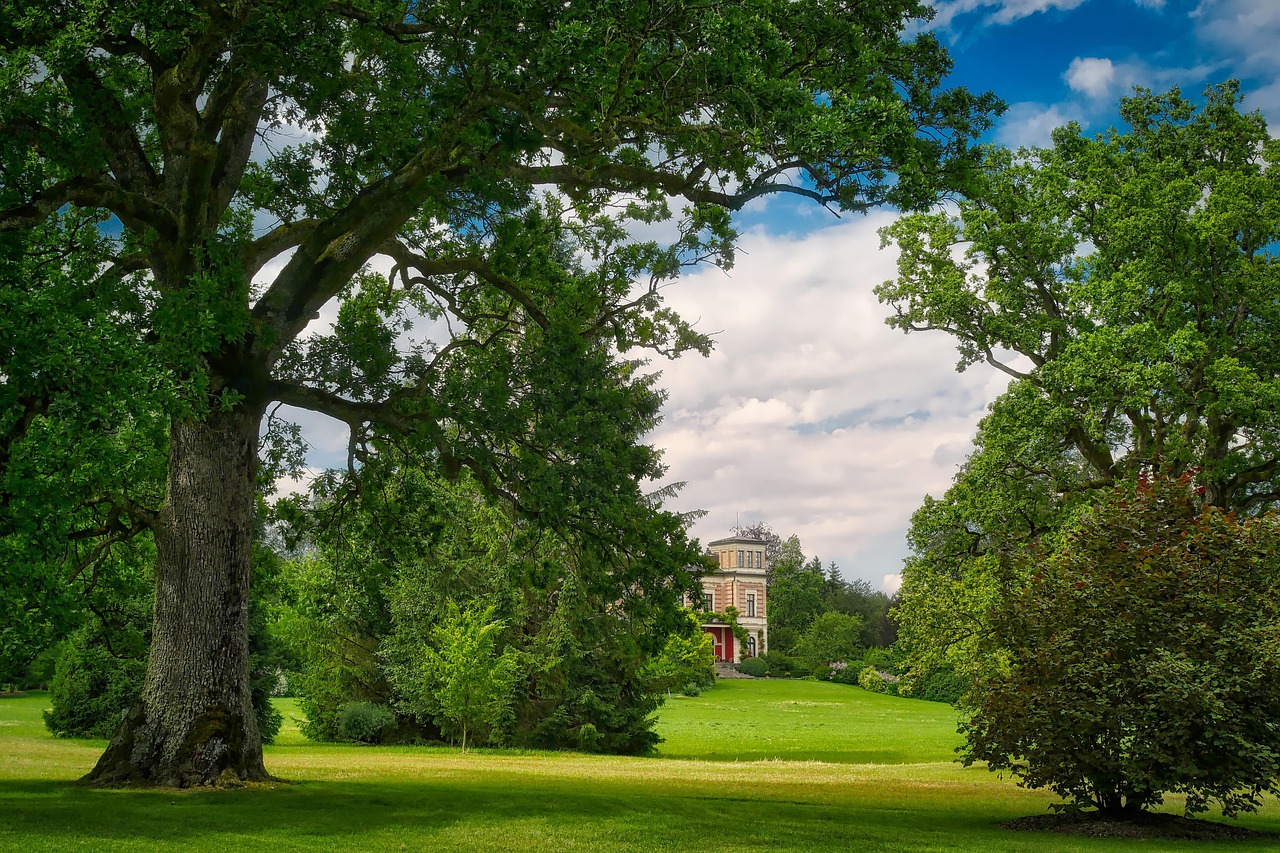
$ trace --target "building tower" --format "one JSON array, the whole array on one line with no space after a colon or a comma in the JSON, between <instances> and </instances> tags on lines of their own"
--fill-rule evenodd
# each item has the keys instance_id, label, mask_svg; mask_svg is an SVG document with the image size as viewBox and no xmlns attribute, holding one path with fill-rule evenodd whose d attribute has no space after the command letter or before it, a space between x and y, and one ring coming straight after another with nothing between
<instances>
[{"instance_id":1,"label":"building tower","mask_svg":"<svg viewBox=\"0 0 1280 853\"><path fill-rule=\"evenodd\" d=\"M728 623L720 619L704 623L703 630L715 638L715 660L738 662L744 658L764 653L768 647L765 540L745 537L730 537L709 543L710 554L716 562L716 569L701 579L708 612L723 614L730 605L738 610L738 623L747 630L748 638L745 645L737 642Z\"/></svg>"}]
</instances>

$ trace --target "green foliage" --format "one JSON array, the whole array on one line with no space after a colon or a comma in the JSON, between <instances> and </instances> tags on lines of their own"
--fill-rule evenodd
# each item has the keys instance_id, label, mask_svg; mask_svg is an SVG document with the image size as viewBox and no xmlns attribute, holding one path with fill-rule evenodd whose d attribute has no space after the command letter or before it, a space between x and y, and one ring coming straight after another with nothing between
<instances>
[{"instance_id":1,"label":"green foliage","mask_svg":"<svg viewBox=\"0 0 1280 853\"><path fill-rule=\"evenodd\" d=\"M362 576L336 570L332 564L316 554L284 561L281 579L282 601L273 630L296 662L288 677L296 692L305 718L301 727L304 735L317 741L341 740L340 726L343 708L352 701L385 704L392 690L380 670L377 635L388 630L385 601L376 587L368 586L368 573ZM376 564L365 563L366 569L376 570Z\"/></svg>"},{"instance_id":2,"label":"green foliage","mask_svg":"<svg viewBox=\"0 0 1280 853\"><path fill-rule=\"evenodd\" d=\"M294 505L293 532L306 536L318 548L311 559L291 561L289 602L279 622L302 663L296 681L308 714L307 735L334 739L339 709L352 700L381 702L408 711L408 694L422 695L421 650L455 607L492 613L503 625L498 643L515 652L519 676L509 723L500 733L504 743L526 747L579 748L588 742L601 752L646 752L656 743L652 716L666 692L684 686L655 682L648 668L675 636L685 636L692 626L679 598L694 582L688 567L698 559L678 517L650 506L637 495L627 502L616 499L629 485L612 490L614 497L581 512L600 513L594 529L613 533L588 537L557 532L516 516L508 504L491 499L465 474L454 482L389 451L369 459L356 480L331 485L340 493L318 494L308 506ZM402 714L397 731L410 740L440 738L431 713Z\"/></svg>"},{"instance_id":3,"label":"green foliage","mask_svg":"<svg viewBox=\"0 0 1280 853\"><path fill-rule=\"evenodd\" d=\"M56 671L50 690L51 709L45 712L45 724L51 733L60 737L107 738L114 736L122 718L141 688L145 669L145 660L135 657L117 657L96 638L92 629L82 629L66 641L57 660Z\"/></svg>"},{"instance_id":4,"label":"green foliage","mask_svg":"<svg viewBox=\"0 0 1280 853\"><path fill-rule=\"evenodd\" d=\"M384 705L367 702L348 702L339 711L337 729L338 739L369 744L381 743L396 725L396 717L392 711Z\"/></svg>"},{"instance_id":5,"label":"green foliage","mask_svg":"<svg viewBox=\"0 0 1280 853\"><path fill-rule=\"evenodd\" d=\"M868 648L862 657L863 663L875 667L881 671L900 675L904 662L904 656L900 649L893 648Z\"/></svg>"},{"instance_id":6,"label":"green foliage","mask_svg":"<svg viewBox=\"0 0 1280 853\"><path fill-rule=\"evenodd\" d=\"M795 648L795 655L813 675L829 676L832 663L856 661L862 657L861 634L863 623L859 617L835 612L826 612L815 618Z\"/></svg>"},{"instance_id":7,"label":"green foliage","mask_svg":"<svg viewBox=\"0 0 1280 853\"><path fill-rule=\"evenodd\" d=\"M769 596L768 602L771 646L780 651L789 652L804 631L825 608L822 595L824 578L819 561L815 571L813 565L805 561L799 538L793 534L780 545L777 561L770 567Z\"/></svg>"},{"instance_id":8,"label":"green foliage","mask_svg":"<svg viewBox=\"0 0 1280 853\"><path fill-rule=\"evenodd\" d=\"M897 685L884 677L875 666L867 665L858 671L856 682L862 688L875 693L897 694Z\"/></svg>"},{"instance_id":9,"label":"green foliage","mask_svg":"<svg viewBox=\"0 0 1280 853\"><path fill-rule=\"evenodd\" d=\"M972 685L973 679L957 670L954 666L943 664L930 669L913 671L899 682L899 694L910 698L952 704L960 704Z\"/></svg>"},{"instance_id":10,"label":"green foliage","mask_svg":"<svg viewBox=\"0 0 1280 853\"><path fill-rule=\"evenodd\" d=\"M758 660L764 662L768 668L766 673L767 677L789 677L807 674L803 665L793 657L776 651L771 651L750 660Z\"/></svg>"},{"instance_id":11,"label":"green foliage","mask_svg":"<svg viewBox=\"0 0 1280 853\"><path fill-rule=\"evenodd\" d=\"M1280 767L1280 633L1280 518L1272 513L1251 517L1200 504L1191 477L1142 479L1136 486L1119 488L1072 528L1055 551L1034 562L1027 586L1004 601L992 615L993 639L1006 657L1007 667L981 678L968 702L966 762L985 761L992 770L1011 769L1025 786L1050 788L1074 806L1091 804L1106 812L1134 812L1162 802L1165 792L1185 793L1187 813L1202 812L1215 800L1227 815L1257 808L1261 794L1276 793Z\"/></svg>"},{"instance_id":12,"label":"green foliage","mask_svg":"<svg viewBox=\"0 0 1280 853\"><path fill-rule=\"evenodd\" d=\"M499 638L506 626L494 617L494 607L461 609L452 604L445 618L432 629L429 643L422 647L417 668L398 671L396 681L404 697L400 702L401 708L420 718L430 718L449 737L461 743L462 752L466 751L468 741L481 744L500 743L513 720L513 692L520 674L515 650L500 648Z\"/></svg>"},{"instance_id":13,"label":"green foliage","mask_svg":"<svg viewBox=\"0 0 1280 853\"><path fill-rule=\"evenodd\" d=\"M714 639L711 635L698 629L696 620L690 617L688 630L682 633L672 633L661 653L647 664L644 671L645 678L654 692L685 692L690 688L702 690L715 685Z\"/></svg>"},{"instance_id":14,"label":"green foliage","mask_svg":"<svg viewBox=\"0 0 1280 853\"><path fill-rule=\"evenodd\" d=\"M59 648L55 646L44 650L32 658L30 662L21 670L4 681L0 681L0 688L4 688L1 692L12 692L30 690L47 690L54 675Z\"/></svg>"},{"instance_id":15,"label":"green foliage","mask_svg":"<svg viewBox=\"0 0 1280 853\"><path fill-rule=\"evenodd\" d=\"M947 664L971 675L1003 665L999 652L981 645L989 613L1030 579L1016 556L1030 543L1052 551L1071 520L1116 484L1146 473L1177 477L1191 473L1209 504L1253 513L1274 506L1280 487L1280 305L1274 297L1280 281L1280 146L1260 114L1242 112L1238 83L1230 81L1207 89L1199 106L1173 91L1160 95L1141 88L1119 105L1124 125L1091 139L1072 124L1054 131L1052 148L1015 151L987 149L982 190L950 211L905 216L883 231L883 239L899 246L898 276L876 290L894 312L887 322L905 331L944 330L957 342L961 369L986 361L1014 377L980 426L975 450L942 500L929 498L913 518L899 614L903 643L923 671Z\"/></svg>"},{"instance_id":16,"label":"green foliage","mask_svg":"<svg viewBox=\"0 0 1280 853\"><path fill-rule=\"evenodd\" d=\"M738 670L743 673L757 678L769 676L769 664L764 660L762 656L755 656L743 659L738 665Z\"/></svg>"},{"instance_id":17,"label":"green foliage","mask_svg":"<svg viewBox=\"0 0 1280 853\"><path fill-rule=\"evenodd\" d=\"M893 642L892 632L886 623L891 601L886 594L872 589L866 580L845 581L834 562L825 568L818 557L806 559L798 536L794 535L777 544L775 562L770 564L769 595L770 644L775 650L796 654L798 644L807 629L821 614L832 612L855 616L861 620L860 645L869 647Z\"/></svg>"}]
</instances>

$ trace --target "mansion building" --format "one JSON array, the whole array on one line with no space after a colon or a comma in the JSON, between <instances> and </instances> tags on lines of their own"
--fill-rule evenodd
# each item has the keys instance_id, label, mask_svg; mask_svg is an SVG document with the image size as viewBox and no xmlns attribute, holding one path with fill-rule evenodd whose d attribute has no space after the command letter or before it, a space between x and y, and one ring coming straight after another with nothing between
<instances>
[{"instance_id":1,"label":"mansion building","mask_svg":"<svg viewBox=\"0 0 1280 853\"><path fill-rule=\"evenodd\" d=\"M731 627L724 621L711 621L703 624L703 630L715 638L715 657L717 661L737 662L767 651L767 593L765 559L765 541L746 537L730 537L709 543L710 556L716 561L716 568L701 578L707 612L723 613L730 605L738 610L738 624L746 629L748 636L745 644L737 642Z\"/></svg>"}]
</instances>

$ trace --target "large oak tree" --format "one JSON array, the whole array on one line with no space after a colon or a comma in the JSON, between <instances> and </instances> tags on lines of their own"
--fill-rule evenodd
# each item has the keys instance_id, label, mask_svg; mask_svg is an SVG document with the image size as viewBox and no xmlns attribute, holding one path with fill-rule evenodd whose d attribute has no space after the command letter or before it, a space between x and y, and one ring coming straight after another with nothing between
<instances>
[{"instance_id":1,"label":"large oak tree","mask_svg":"<svg viewBox=\"0 0 1280 853\"><path fill-rule=\"evenodd\" d=\"M961 369L985 361L1014 378L980 426L974 450L943 499L928 498L913 519L901 610L903 633L925 663L943 653L981 661L973 641L989 629L988 614L1028 581L1014 557L1032 542L1051 548L1072 517L1118 484L1144 476L1191 477L1210 506L1257 515L1280 505L1280 255L1280 146L1260 113L1244 111L1236 81L1209 87L1199 105L1174 90L1163 95L1140 89L1120 103L1125 126L1088 137L1075 124L1055 130L1049 149L988 149L983 188L955 209L903 217L883 233L901 248L897 277L877 290L894 312L888 323L909 332L941 330L957 339Z\"/></svg>"},{"instance_id":2,"label":"large oak tree","mask_svg":"<svg viewBox=\"0 0 1280 853\"><path fill-rule=\"evenodd\" d=\"M353 466L373 435L393 436L454 471L469 467L486 487L555 523L591 509L592 483L609 482L615 461L636 477L652 469L594 409L590 388L610 373L575 368L581 355L644 346L670 352L707 343L659 305L658 286L689 263L730 259L729 211L770 193L790 193L850 211L885 203L916 207L961 184L970 167L965 142L986 126L994 101L938 88L950 61L932 37L902 38L902 29L927 11L916 2L565 0L123 0L113 3L11 0L0 15L0 215L6 289L21 304L44 301L36 320L65 316L121 348L31 367L50 345L36 326L20 329L4 349L2 462L40 458L38 481L63 483L64 510L93 524L65 532L114 540L145 528L157 543L154 638L144 690L91 777L94 781L187 785L267 778L249 699L245 621L260 433L266 411L277 402L325 414L351 426ZM159 413L168 430L165 488L118 475L81 453L91 475L71 477L74 441L61 458L46 442L51 418L97 435L123 459ZM674 219L679 235L666 244L630 240L627 222ZM337 305L333 325L315 323L325 307ZM30 534L15 511L7 533Z\"/></svg>"}]
</instances>

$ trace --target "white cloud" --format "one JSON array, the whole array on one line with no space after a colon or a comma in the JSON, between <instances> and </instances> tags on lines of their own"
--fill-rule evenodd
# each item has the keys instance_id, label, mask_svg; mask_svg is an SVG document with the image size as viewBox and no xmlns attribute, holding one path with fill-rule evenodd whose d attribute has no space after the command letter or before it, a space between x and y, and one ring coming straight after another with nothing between
<instances>
[{"instance_id":1,"label":"white cloud","mask_svg":"<svg viewBox=\"0 0 1280 853\"><path fill-rule=\"evenodd\" d=\"M1094 98L1108 96L1111 92L1116 76L1116 67L1109 58L1075 57L1063 77L1071 89Z\"/></svg>"},{"instance_id":2,"label":"white cloud","mask_svg":"<svg viewBox=\"0 0 1280 853\"><path fill-rule=\"evenodd\" d=\"M1010 147L1035 146L1045 147L1051 143L1051 134L1054 129L1080 117L1075 106L1070 104L1044 104L1032 102L1021 102L1010 105L996 133L997 142Z\"/></svg>"},{"instance_id":3,"label":"white cloud","mask_svg":"<svg viewBox=\"0 0 1280 853\"><path fill-rule=\"evenodd\" d=\"M901 588L903 579L901 573L890 573L883 576L881 587L883 590L891 595L896 594Z\"/></svg>"},{"instance_id":4,"label":"white cloud","mask_svg":"<svg viewBox=\"0 0 1280 853\"><path fill-rule=\"evenodd\" d=\"M1243 69L1256 73L1268 73L1280 69L1280 57L1274 48L1280 37L1280 4L1266 0L1204 0L1193 13L1199 37L1237 59Z\"/></svg>"},{"instance_id":5,"label":"white cloud","mask_svg":"<svg viewBox=\"0 0 1280 853\"><path fill-rule=\"evenodd\" d=\"M704 542L726 535L735 522L768 521L781 535L799 534L807 554L838 562L847 577L861 577L875 584L900 568L908 519L926 493L941 494L969 449L977 422L989 401L1006 387L1003 375L982 368L956 375L954 343L944 334L905 335L884 325L887 309L876 301L871 288L896 274L892 251L880 251L876 229L893 218L884 212L839 223L804 236L776 236L754 231L743 238L738 266L728 274L710 268L687 276L665 293L670 306L718 333L713 355L654 363L670 396L652 442L665 449L669 480L689 483L672 508L708 510L693 530Z\"/></svg>"},{"instance_id":6,"label":"white cloud","mask_svg":"<svg viewBox=\"0 0 1280 853\"><path fill-rule=\"evenodd\" d=\"M1067 11L1079 6L1086 0L948 0L941 0L935 4L936 16L932 25L936 28L949 28L956 18L977 11L986 12L984 23L991 24L1008 24L1033 14L1055 10Z\"/></svg>"},{"instance_id":7,"label":"white cloud","mask_svg":"<svg viewBox=\"0 0 1280 853\"><path fill-rule=\"evenodd\" d=\"M1245 109L1262 109L1269 117L1272 133L1280 133L1280 84L1275 81L1280 72L1280 53L1275 48L1280 39L1280 4L1271 0L1204 0L1192 14L1198 39L1230 61L1225 72L1220 66L1205 69L1214 81L1230 76L1245 78Z\"/></svg>"}]
</instances>

